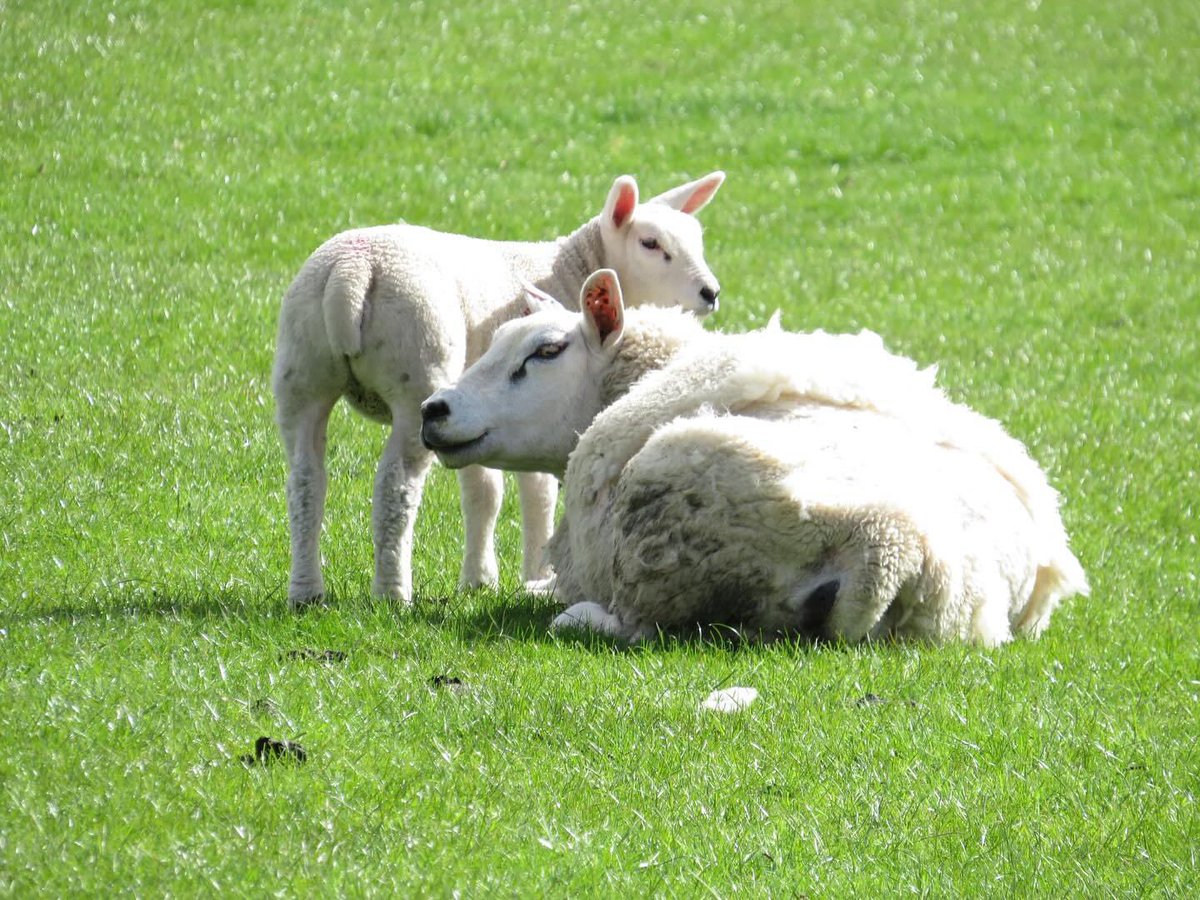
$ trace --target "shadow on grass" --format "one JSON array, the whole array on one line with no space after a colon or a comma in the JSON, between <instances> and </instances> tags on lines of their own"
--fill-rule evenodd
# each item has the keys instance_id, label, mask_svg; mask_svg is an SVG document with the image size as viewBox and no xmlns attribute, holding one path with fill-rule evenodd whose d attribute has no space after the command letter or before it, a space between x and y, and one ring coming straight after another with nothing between
<instances>
[{"instance_id":1,"label":"shadow on grass","mask_svg":"<svg viewBox=\"0 0 1200 900\"><path fill-rule=\"evenodd\" d=\"M450 629L464 642L480 642L513 641L551 643L557 639L548 626L560 608L554 600L547 596L518 591L507 593L488 591L478 591L470 594L460 595L455 599L462 606L453 607L448 603L443 606L440 617L436 620L423 611L429 607L420 602L414 605L414 614L419 617L425 617L429 624Z\"/></svg>"},{"instance_id":2,"label":"shadow on grass","mask_svg":"<svg viewBox=\"0 0 1200 900\"><path fill-rule=\"evenodd\" d=\"M381 627L398 627L409 623L455 632L467 640L550 640L549 624L558 607L552 599L523 592L485 591L419 594L411 606L373 598L361 592L331 590L329 596L302 609L290 610L280 587L262 595L235 589L195 592L140 581L122 583L110 589L83 591L72 596L44 596L0 609L0 626L39 622L71 623L80 621L131 620L143 617L184 620L267 620L314 621L325 615L344 616L364 623L376 619Z\"/></svg>"},{"instance_id":3,"label":"shadow on grass","mask_svg":"<svg viewBox=\"0 0 1200 900\"><path fill-rule=\"evenodd\" d=\"M0 625L39 622L69 622L95 620L131 620L143 617L194 621L211 620L234 620L248 622L259 620L281 620L302 621L328 612L350 611L361 616L398 618L409 613L405 608L354 594L343 596L333 590L329 598L298 611L290 610L281 586L262 594L235 588L206 591L188 591L164 583L132 582L127 581L110 588L82 591L72 596L44 596L0 610Z\"/></svg>"},{"instance_id":4,"label":"shadow on grass","mask_svg":"<svg viewBox=\"0 0 1200 900\"><path fill-rule=\"evenodd\" d=\"M166 585L125 584L112 590L80 595L74 598L29 603L25 607L0 611L0 627L36 622L53 623L133 621L144 618L184 621L288 622L317 624L326 616L352 623L363 632L397 635L411 625L446 632L466 644L514 642L571 646L590 652L644 653L685 647L730 652L782 643L790 644L800 654L848 649L840 642L830 643L796 635L767 634L717 625L665 632L636 644L585 630L550 631L550 623L562 608L553 598L520 590L490 590L419 595L410 607L355 594L344 597L333 591L327 599L299 611L290 611L280 589L254 596L234 589L200 593L171 592Z\"/></svg>"},{"instance_id":5,"label":"shadow on grass","mask_svg":"<svg viewBox=\"0 0 1200 900\"><path fill-rule=\"evenodd\" d=\"M183 619L246 619L259 616L276 605L278 601L250 598L241 592L223 591L192 595L155 590L129 592L118 589L113 591L73 597L43 598L0 612L0 624L18 624L36 622L72 622L86 620L134 619L141 617L153 617Z\"/></svg>"},{"instance_id":6,"label":"shadow on grass","mask_svg":"<svg viewBox=\"0 0 1200 900\"><path fill-rule=\"evenodd\" d=\"M550 631L550 622L563 608L551 597L518 591L508 594L484 591L475 593L466 610L456 609L444 602L440 607L420 602L414 606L413 614L432 626L450 629L465 643L512 641L572 646L589 651L641 653L686 647L734 653L767 645L787 644L802 654L843 650L850 646L840 642L828 642L797 634L767 633L724 625L694 626L687 629L660 632L658 636L635 644L584 629L571 629L559 632Z\"/></svg>"}]
</instances>

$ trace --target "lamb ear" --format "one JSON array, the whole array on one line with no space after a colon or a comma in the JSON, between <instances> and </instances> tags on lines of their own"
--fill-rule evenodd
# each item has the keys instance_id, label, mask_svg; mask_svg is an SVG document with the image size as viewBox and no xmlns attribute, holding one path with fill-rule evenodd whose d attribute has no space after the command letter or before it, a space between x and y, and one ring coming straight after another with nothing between
<instances>
[{"instance_id":1,"label":"lamb ear","mask_svg":"<svg viewBox=\"0 0 1200 900\"><path fill-rule=\"evenodd\" d=\"M615 180L607 199L602 214L602 222L618 230L627 224L638 204L638 189L635 179L628 175L622 175Z\"/></svg>"},{"instance_id":2,"label":"lamb ear","mask_svg":"<svg viewBox=\"0 0 1200 900\"><path fill-rule=\"evenodd\" d=\"M624 326L624 309L622 293L616 272L610 269L601 269L591 274L581 288L580 305L583 312L585 339L590 348L598 352L609 353L614 352L622 338Z\"/></svg>"},{"instance_id":3,"label":"lamb ear","mask_svg":"<svg viewBox=\"0 0 1200 900\"><path fill-rule=\"evenodd\" d=\"M707 175L702 178L677 187L656 196L647 202L654 203L662 203L687 214L695 214L711 200L725 179L725 172L718 170Z\"/></svg>"},{"instance_id":4,"label":"lamb ear","mask_svg":"<svg viewBox=\"0 0 1200 900\"><path fill-rule=\"evenodd\" d=\"M557 300L531 283L522 278L521 283L524 294L525 305L522 315L527 316L538 312L562 306Z\"/></svg>"}]
</instances>

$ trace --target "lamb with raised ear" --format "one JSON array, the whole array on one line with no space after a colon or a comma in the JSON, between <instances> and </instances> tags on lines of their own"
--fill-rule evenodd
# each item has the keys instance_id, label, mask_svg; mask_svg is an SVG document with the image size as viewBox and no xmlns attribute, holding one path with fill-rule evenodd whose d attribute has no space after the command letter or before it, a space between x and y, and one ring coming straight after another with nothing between
<instances>
[{"instance_id":1,"label":"lamb with raised ear","mask_svg":"<svg viewBox=\"0 0 1200 900\"><path fill-rule=\"evenodd\" d=\"M424 403L424 441L449 465L483 464L564 474L564 519L549 546L560 600L569 606L554 625L587 627L625 638L713 623L855 641L895 635L941 641L961 639L992 645L1043 631L1061 598L1088 590L1085 575L1068 545L1055 493L1024 447L994 421L950 401L934 383L935 372L886 351L878 335L793 334L774 327L744 335L712 335L671 311L625 311L616 273L598 272L583 286L581 315L550 307L498 330L492 348L457 383Z\"/></svg>"},{"instance_id":2,"label":"lamb with raised ear","mask_svg":"<svg viewBox=\"0 0 1200 900\"><path fill-rule=\"evenodd\" d=\"M715 172L641 203L633 177L617 177L600 214L569 235L549 242L501 242L450 234L410 225L393 225L347 231L326 242L309 257L283 299L272 382L288 465L287 498L292 557L288 601L294 609L322 597L324 590L318 543L327 485L325 462L327 422L333 406L344 396L359 413L391 427L375 479L372 511L375 557L374 594L407 601L412 597L411 560L414 522L432 455L420 441L420 402L432 392L453 381L484 352L499 324L526 312L525 283L573 302L589 272L607 265L621 274L631 305L672 305L703 315L717 308L719 284L704 259L701 229L695 217L719 189L725 174ZM460 585L470 587L497 582L493 537L503 485L500 473L473 466L459 472L466 538ZM547 575L542 551L552 529L557 487L555 480L532 473L519 477L523 528L523 574L527 580Z\"/></svg>"}]
</instances>

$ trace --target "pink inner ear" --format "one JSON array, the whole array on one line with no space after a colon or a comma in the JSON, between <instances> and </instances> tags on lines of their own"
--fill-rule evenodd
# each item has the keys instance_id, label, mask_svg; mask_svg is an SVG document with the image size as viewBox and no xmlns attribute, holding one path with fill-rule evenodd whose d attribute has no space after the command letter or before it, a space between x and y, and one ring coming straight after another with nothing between
<instances>
[{"instance_id":1,"label":"pink inner ear","mask_svg":"<svg viewBox=\"0 0 1200 900\"><path fill-rule=\"evenodd\" d=\"M615 203L612 216L613 224L619 228L629 219L637 205L637 196L632 187L626 185L621 188Z\"/></svg>"},{"instance_id":2,"label":"pink inner ear","mask_svg":"<svg viewBox=\"0 0 1200 900\"><path fill-rule=\"evenodd\" d=\"M718 187L719 183L715 181L711 181L706 184L701 186L690 195L681 209L685 214L691 214L706 204Z\"/></svg>"},{"instance_id":3,"label":"pink inner ear","mask_svg":"<svg viewBox=\"0 0 1200 900\"><path fill-rule=\"evenodd\" d=\"M613 298L611 282L607 279L597 279L588 289L585 295L585 304L589 315L595 324L602 343L611 334L616 330L619 324L619 312Z\"/></svg>"}]
</instances>

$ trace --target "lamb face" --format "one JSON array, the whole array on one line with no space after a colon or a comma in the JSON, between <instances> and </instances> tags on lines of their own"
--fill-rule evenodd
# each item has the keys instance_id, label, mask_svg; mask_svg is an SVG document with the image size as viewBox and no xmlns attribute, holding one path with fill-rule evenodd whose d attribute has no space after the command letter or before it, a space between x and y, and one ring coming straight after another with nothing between
<instances>
[{"instance_id":1,"label":"lamb face","mask_svg":"<svg viewBox=\"0 0 1200 900\"><path fill-rule=\"evenodd\" d=\"M531 315L502 325L488 350L453 386L432 394L422 406L422 441L450 469L476 464L515 471L535 471L561 475L578 439L601 409L600 379L613 358L623 332L623 306L615 273L604 269L590 276L580 293L584 315L574 314L530 286Z\"/></svg>"},{"instance_id":2,"label":"lamb face","mask_svg":"<svg viewBox=\"0 0 1200 900\"><path fill-rule=\"evenodd\" d=\"M724 179L723 173L717 172L702 179L686 184L639 204L636 182L631 178L619 178L614 184L601 217L601 233L608 266L619 272L627 306L677 306L702 316L717 309L720 285L705 261L701 225L694 216L713 196Z\"/></svg>"}]
</instances>

